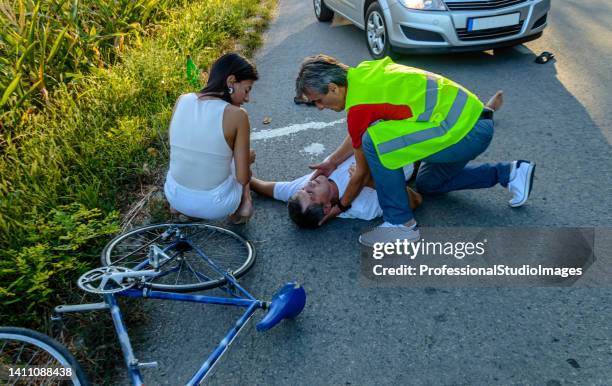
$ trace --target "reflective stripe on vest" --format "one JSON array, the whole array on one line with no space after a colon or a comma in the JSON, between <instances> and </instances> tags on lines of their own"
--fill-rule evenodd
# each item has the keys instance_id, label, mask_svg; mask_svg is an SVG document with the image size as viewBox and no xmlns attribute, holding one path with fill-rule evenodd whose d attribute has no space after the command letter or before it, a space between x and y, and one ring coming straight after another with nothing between
<instances>
[{"instance_id":1,"label":"reflective stripe on vest","mask_svg":"<svg viewBox=\"0 0 612 386\"><path fill-rule=\"evenodd\" d=\"M425 102L425 111L418 116L417 121L422 122L426 122L430 120L435 107L436 107L438 96L438 80L432 76L428 76L427 80Z\"/></svg>"},{"instance_id":2,"label":"reflective stripe on vest","mask_svg":"<svg viewBox=\"0 0 612 386\"><path fill-rule=\"evenodd\" d=\"M378 144L378 151L380 155L382 155L422 142L445 135L451 127L453 127L457 122L464 108L468 98L468 96L464 91L460 90L451 108L444 121L441 122L439 126L407 134L389 141ZM422 121L421 117L429 111L425 111L416 121ZM437 87L436 91L431 94L437 94ZM428 115L432 115L430 111ZM429 90L427 94L429 96Z\"/></svg>"},{"instance_id":3,"label":"reflective stripe on vest","mask_svg":"<svg viewBox=\"0 0 612 386\"><path fill-rule=\"evenodd\" d=\"M458 142L473 128L483 109L483 104L473 93L453 81L433 73L393 63L389 57L381 60L364 62L348 70L347 79L346 111L357 105L389 103L387 104L409 106L414 116L404 120L392 120L373 123L367 130L375 146L382 164L389 169L396 169L418 160L424 159Z\"/></svg>"}]
</instances>

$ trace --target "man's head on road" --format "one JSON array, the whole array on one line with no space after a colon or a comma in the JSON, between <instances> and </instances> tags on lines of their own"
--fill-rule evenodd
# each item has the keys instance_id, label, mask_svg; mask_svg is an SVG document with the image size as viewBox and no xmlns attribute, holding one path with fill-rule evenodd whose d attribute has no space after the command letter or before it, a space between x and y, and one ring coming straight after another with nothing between
<instances>
[{"instance_id":1,"label":"man's head on road","mask_svg":"<svg viewBox=\"0 0 612 386\"><path fill-rule=\"evenodd\" d=\"M345 102L347 86L347 74L348 66L339 62L334 58L323 54L307 57L302 62L296 82L296 96L301 99L306 98L317 106L320 110L327 108L339 112L343 110L345 106Z\"/></svg>"},{"instance_id":2,"label":"man's head on road","mask_svg":"<svg viewBox=\"0 0 612 386\"><path fill-rule=\"evenodd\" d=\"M330 211L334 203L338 201L338 190L335 184L324 175L320 175L315 179L310 181L290 198L288 202L288 210L290 218L300 227L311 228L316 228L325 215Z\"/></svg>"}]
</instances>

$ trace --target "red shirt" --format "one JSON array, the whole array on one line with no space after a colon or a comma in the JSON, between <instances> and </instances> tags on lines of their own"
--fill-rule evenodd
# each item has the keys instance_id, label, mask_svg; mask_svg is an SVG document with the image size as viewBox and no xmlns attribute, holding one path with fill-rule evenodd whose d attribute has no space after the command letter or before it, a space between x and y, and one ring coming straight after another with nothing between
<instances>
[{"instance_id":1,"label":"red shirt","mask_svg":"<svg viewBox=\"0 0 612 386\"><path fill-rule=\"evenodd\" d=\"M347 114L347 124L350 137L351 136L353 148L359 148L362 144L362 136L370 125L377 120L403 120L412 117L412 112L409 106L403 105L394 105L386 103L384 104L372 104L356 105L350 108Z\"/></svg>"}]
</instances>

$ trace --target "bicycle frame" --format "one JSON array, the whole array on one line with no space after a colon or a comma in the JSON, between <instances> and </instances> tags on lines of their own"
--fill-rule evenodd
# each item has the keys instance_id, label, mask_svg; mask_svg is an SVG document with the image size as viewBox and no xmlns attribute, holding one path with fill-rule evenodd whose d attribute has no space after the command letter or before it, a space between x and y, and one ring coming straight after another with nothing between
<instances>
[{"instance_id":1,"label":"bicycle frame","mask_svg":"<svg viewBox=\"0 0 612 386\"><path fill-rule=\"evenodd\" d=\"M250 293L240 286L234 277L220 268L200 249L188 240L182 239L164 248L164 253L177 246L179 242L188 242L195 252L215 270L224 276L230 289L224 287L220 288L234 297L221 297L202 295L197 295L151 290L145 286L141 289L127 289L117 293L119 295L134 298L146 298L231 306L243 307L247 309L189 381L186 385L196 385L202 383L215 365L226 351L243 328L258 309L268 309L269 303L255 299ZM143 386L143 379L139 369L149 367L154 367L157 363L139 363L134 354L126 327L121 314L120 308L113 293L103 294L104 302L100 303L72 305L63 305L55 308L55 314L108 309L111 314L116 332L122 351L126 367L133 386ZM137 267L144 268L149 262L149 258L144 262ZM124 272L116 274L125 276ZM235 292L240 292L240 297Z\"/></svg>"},{"instance_id":2,"label":"bicycle frame","mask_svg":"<svg viewBox=\"0 0 612 386\"><path fill-rule=\"evenodd\" d=\"M141 290L134 290L130 289L119 293L122 296L133 298L144 298L168 300L206 304L212 304L244 307L246 310L194 375L186 385L197 385L204 381L210 371L230 346L235 338L257 310L267 308L267 303L259 300L243 298L229 298L200 295L182 294L159 291ZM123 318L118 304L114 294L105 294L103 303L58 306L55 310L57 314L105 309L109 309L123 354L125 364L129 374L133 386L140 386L144 383L140 372L141 368L154 366L156 364L140 363L135 357Z\"/></svg>"}]
</instances>

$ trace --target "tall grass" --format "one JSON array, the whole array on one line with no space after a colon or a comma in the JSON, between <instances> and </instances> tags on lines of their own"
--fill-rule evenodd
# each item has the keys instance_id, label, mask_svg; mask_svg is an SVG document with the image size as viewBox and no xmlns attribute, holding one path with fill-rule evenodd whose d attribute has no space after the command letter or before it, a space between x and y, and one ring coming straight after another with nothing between
<instances>
[{"instance_id":1,"label":"tall grass","mask_svg":"<svg viewBox=\"0 0 612 386\"><path fill-rule=\"evenodd\" d=\"M134 40L121 50L121 60L113 66L97 66L95 52L79 54L79 64L88 60L89 74L80 76L77 84L66 84L66 72L46 72L45 83L52 79L57 81L50 91L44 108L20 121L18 128L12 131L3 126L0 160L0 288L1 316L32 324L27 318L40 319L48 308L50 299L80 272L98 262L94 255L102 241L117 229L117 198L145 170L145 164L162 164L166 162L163 144L174 100L183 92L193 91L185 76L185 57L189 53L201 67L206 67L223 52L232 49L236 41L253 42L265 24L251 17L259 14L269 18L274 0L201 0L164 12L164 19L150 36ZM122 15L116 8L127 5L129 1L91 0L87 9L110 15ZM49 1L67 17L74 6L85 7L80 1ZM40 68L41 60L48 58L50 50L45 48L45 55L31 56L33 69ZM95 32L100 36L109 36L111 27L99 25ZM108 17L121 26L130 25L132 18L117 19ZM70 51L68 42L56 50L65 56ZM18 109L18 97L11 94L12 112ZM133 2L142 5L165 2L152 0ZM86 23L75 21L83 32ZM79 237L72 242L75 230L79 228ZM159 152L146 152L149 147L157 148ZM15 14L16 24L20 25L20 17ZM18 1L14 4L33 5ZM90 34L94 24L88 24ZM28 87L19 83L22 91ZM15 310L23 311L17 316Z\"/></svg>"},{"instance_id":2,"label":"tall grass","mask_svg":"<svg viewBox=\"0 0 612 386\"><path fill-rule=\"evenodd\" d=\"M1 0L0 5L0 87L2 91L0 98L2 126L14 127L27 118L36 108L40 108L50 101L50 93L58 84L76 82L93 68L104 68L111 64L127 45L139 42L147 30L166 17L170 8L178 2L170 0L36 0L16 0L11 3Z\"/></svg>"}]
</instances>

